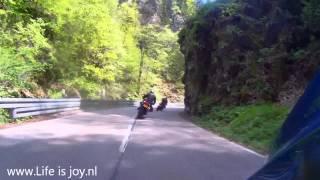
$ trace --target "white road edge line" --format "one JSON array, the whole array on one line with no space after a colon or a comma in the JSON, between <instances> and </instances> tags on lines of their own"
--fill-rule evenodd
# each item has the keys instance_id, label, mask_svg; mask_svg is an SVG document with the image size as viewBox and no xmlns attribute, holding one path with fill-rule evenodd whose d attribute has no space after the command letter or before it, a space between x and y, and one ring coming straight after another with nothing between
<instances>
[{"instance_id":1,"label":"white road edge line","mask_svg":"<svg viewBox=\"0 0 320 180\"><path fill-rule=\"evenodd\" d=\"M257 152L255 152L255 151L245 147L232 141L228 140L228 141L236 146L237 146L241 149L245 150L246 151L262 158L267 158L268 156L263 155Z\"/></svg>"},{"instance_id":2,"label":"white road edge line","mask_svg":"<svg viewBox=\"0 0 320 180\"><path fill-rule=\"evenodd\" d=\"M220 138L237 147L240 149L241 149L257 156L262 158L266 158L267 160L268 156L263 155L259 153L244 146L228 139L224 137L220 136L219 135L206 130L207 129L204 129L208 132L215 135Z\"/></svg>"},{"instance_id":3,"label":"white road edge line","mask_svg":"<svg viewBox=\"0 0 320 180\"><path fill-rule=\"evenodd\" d=\"M131 118L132 122L128 125L127 132L123 139L121 144L119 148L119 152L122 153L124 153L128 144L129 140L130 137L135 123L136 121L136 120L135 116Z\"/></svg>"},{"instance_id":4,"label":"white road edge line","mask_svg":"<svg viewBox=\"0 0 320 180\"><path fill-rule=\"evenodd\" d=\"M268 156L264 155L261 154L244 146L235 142L231 140L221 136L213 132L201 127L197 125L192 123L192 124L201 129L205 131L210 134L212 134L219 138L224 140L233 145L236 146L241 149L257 156L263 158L265 158L266 162L268 160Z\"/></svg>"}]
</instances>

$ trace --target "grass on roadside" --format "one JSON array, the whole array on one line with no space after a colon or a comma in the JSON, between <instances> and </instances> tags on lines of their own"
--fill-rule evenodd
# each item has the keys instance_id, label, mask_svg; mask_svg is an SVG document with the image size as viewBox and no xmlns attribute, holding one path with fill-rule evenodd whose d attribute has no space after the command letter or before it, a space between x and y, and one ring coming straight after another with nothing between
<instances>
[{"instance_id":1,"label":"grass on roadside","mask_svg":"<svg viewBox=\"0 0 320 180\"><path fill-rule=\"evenodd\" d=\"M204 128L208 129L217 133L227 138L240 143L248 146L262 153L267 153L271 145L288 113L289 108L274 104L262 104L260 105L232 106L227 107L221 106L212 108L212 110L206 115L199 117L195 118L194 122Z\"/></svg>"}]
</instances>

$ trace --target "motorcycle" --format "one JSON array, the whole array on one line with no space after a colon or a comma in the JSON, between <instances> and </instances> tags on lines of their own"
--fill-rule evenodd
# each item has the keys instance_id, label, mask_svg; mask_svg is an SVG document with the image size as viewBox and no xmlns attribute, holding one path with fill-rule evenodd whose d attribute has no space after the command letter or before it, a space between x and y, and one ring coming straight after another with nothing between
<instances>
[{"instance_id":1,"label":"motorcycle","mask_svg":"<svg viewBox=\"0 0 320 180\"><path fill-rule=\"evenodd\" d=\"M138 108L138 112L137 117L138 119L142 119L144 115L146 115L149 110L151 109L151 105L150 104L147 100L148 99L144 99L141 103L140 101L140 106Z\"/></svg>"},{"instance_id":2,"label":"motorcycle","mask_svg":"<svg viewBox=\"0 0 320 180\"><path fill-rule=\"evenodd\" d=\"M159 111L163 111L164 108L165 110L165 106L161 104L157 107L157 109L155 110Z\"/></svg>"},{"instance_id":3,"label":"motorcycle","mask_svg":"<svg viewBox=\"0 0 320 180\"><path fill-rule=\"evenodd\" d=\"M163 111L166 107L167 103L167 99L165 98L163 99L162 100L162 101L158 106L156 110L159 111Z\"/></svg>"}]
</instances>

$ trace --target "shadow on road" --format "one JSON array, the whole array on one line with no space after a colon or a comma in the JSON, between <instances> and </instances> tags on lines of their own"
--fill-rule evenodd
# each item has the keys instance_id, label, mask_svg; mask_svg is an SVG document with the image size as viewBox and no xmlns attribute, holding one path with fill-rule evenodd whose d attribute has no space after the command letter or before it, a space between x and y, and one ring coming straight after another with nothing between
<instances>
[{"instance_id":1,"label":"shadow on road","mask_svg":"<svg viewBox=\"0 0 320 180\"><path fill-rule=\"evenodd\" d=\"M191 179L212 180L241 180L246 178L262 165L263 159L234 146L224 140L205 131L189 122L182 120L178 113L184 110L180 108L172 108L162 112L150 113L146 119L138 120L116 175L113 179L126 180L161 180L166 179L171 180L182 179L187 180ZM135 107L105 110L91 110L75 115L36 124L9 129L5 131L0 131L0 180L27 180L48 179L53 180L66 179L66 177L7 177L6 168L34 168L38 166L49 166L54 169L60 166L67 169L71 166L75 168L87 168L98 167L98 176L83 178L90 180L109 180L113 174L120 156L119 147L126 133L131 117L135 112Z\"/></svg>"}]
</instances>

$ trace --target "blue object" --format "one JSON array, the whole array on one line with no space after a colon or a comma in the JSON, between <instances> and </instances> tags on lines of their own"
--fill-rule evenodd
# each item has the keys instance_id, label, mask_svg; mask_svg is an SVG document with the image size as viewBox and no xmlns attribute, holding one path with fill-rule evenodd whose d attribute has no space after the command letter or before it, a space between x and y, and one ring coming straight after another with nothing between
<instances>
[{"instance_id":1,"label":"blue object","mask_svg":"<svg viewBox=\"0 0 320 180\"><path fill-rule=\"evenodd\" d=\"M320 180L320 72L317 72L316 76L309 84L304 93L286 119L275 142L275 148L268 161L265 166L252 176L248 180Z\"/></svg>"}]
</instances>

